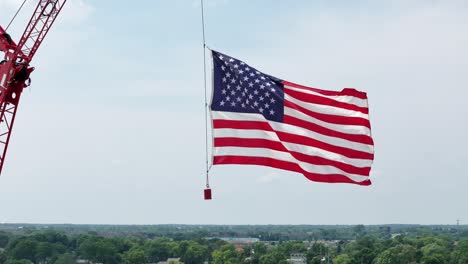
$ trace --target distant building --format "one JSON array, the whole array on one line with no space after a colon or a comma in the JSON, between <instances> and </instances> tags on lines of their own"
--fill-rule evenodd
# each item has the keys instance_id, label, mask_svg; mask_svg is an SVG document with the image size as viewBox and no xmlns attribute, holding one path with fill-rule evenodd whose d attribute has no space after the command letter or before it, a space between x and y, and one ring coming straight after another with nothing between
<instances>
[{"instance_id":1,"label":"distant building","mask_svg":"<svg viewBox=\"0 0 468 264\"><path fill-rule=\"evenodd\" d=\"M234 244L252 244L260 241L260 239L258 238L247 237L243 238L231 237L221 237L223 238L218 238L229 243Z\"/></svg>"},{"instance_id":2,"label":"distant building","mask_svg":"<svg viewBox=\"0 0 468 264\"><path fill-rule=\"evenodd\" d=\"M165 261L161 261L156 264L167 264L174 263L178 263L180 262L180 258L169 258Z\"/></svg>"},{"instance_id":3,"label":"distant building","mask_svg":"<svg viewBox=\"0 0 468 264\"><path fill-rule=\"evenodd\" d=\"M288 263L295 264L307 264L307 258L305 254L297 253L293 253L295 254L291 254L289 259L287 259Z\"/></svg>"}]
</instances>

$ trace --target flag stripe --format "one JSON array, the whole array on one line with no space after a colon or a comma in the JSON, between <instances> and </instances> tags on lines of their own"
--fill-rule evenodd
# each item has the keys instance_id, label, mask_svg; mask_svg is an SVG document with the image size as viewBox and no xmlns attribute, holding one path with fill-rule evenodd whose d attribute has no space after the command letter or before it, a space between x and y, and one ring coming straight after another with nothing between
<instances>
[{"instance_id":1,"label":"flag stripe","mask_svg":"<svg viewBox=\"0 0 468 264\"><path fill-rule=\"evenodd\" d=\"M336 153L320 148L316 146L312 146L304 145L300 143L293 143L282 140L277 133L260 130L251 130L233 129L228 128L224 129L216 129L212 132L215 139L215 143L217 138L236 138L240 141L247 139L263 139L271 141L281 142L284 147L290 151L301 153L305 155L314 156L318 156L327 159L343 163L349 164L355 167L363 168L366 167L370 167L372 163L371 159L350 158L341 154Z\"/></svg>"},{"instance_id":2,"label":"flag stripe","mask_svg":"<svg viewBox=\"0 0 468 264\"><path fill-rule=\"evenodd\" d=\"M332 91L309 87L293 83L286 81L282 81L283 85L292 87L299 88L306 90L317 92L324 95L333 96L342 96L344 95L351 96L362 99L367 100L367 96L365 92L358 91L354 89L350 88L343 89L342 91Z\"/></svg>"},{"instance_id":3,"label":"flag stripe","mask_svg":"<svg viewBox=\"0 0 468 264\"><path fill-rule=\"evenodd\" d=\"M327 98L337 101L345 103L349 103L355 105L359 107L368 107L368 103L366 99L361 99L353 96L345 95L337 95L331 96L322 94L314 91L298 88L291 86L285 85L284 87L288 89L289 90L291 90L307 94L310 94Z\"/></svg>"},{"instance_id":4,"label":"flag stripe","mask_svg":"<svg viewBox=\"0 0 468 264\"><path fill-rule=\"evenodd\" d=\"M270 131L275 131L289 133L315 139L319 141L336 146L355 150L368 153L373 153L373 145L350 141L342 138L328 136L306 129L292 125L265 120L261 115L257 114L236 113L216 111L212 111L213 123L213 128L223 128L246 129L254 129Z\"/></svg>"},{"instance_id":5,"label":"flag stripe","mask_svg":"<svg viewBox=\"0 0 468 264\"><path fill-rule=\"evenodd\" d=\"M234 156L215 156L213 162L214 165L229 164L254 165L268 166L274 168L297 172L302 174L310 180L319 182L338 183L351 183L360 185L367 186L371 184L370 180L358 181L354 181L346 176L340 175L324 175L312 173L308 172L304 170L297 164L272 158L258 157Z\"/></svg>"},{"instance_id":6,"label":"flag stripe","mask_svg":"<svg viewBox=\"0 0 468 264\"><path fill-rule=\"evenodd\" d=\"M285 103L289 101L299 106L311 111L320 113L325 114L342 116L353 117L357 117L361 118L368 119L368 114L367 114L357 111L331 106L316 104L308 103L297 99L290 96L286 93L284 95Z\"/></svg>"},{"instance_id":7,"label":"flag stripe","mask_svg":"<svg viewBox=\"0 0 468 264\"><path fill-rule=\"evenodd\" d=\"M354 111L360 112L364 114L368 114L368 108L366 107L361 107L351 104L338 101L324 97L311 94L309 94L285 88L284 91L285 93L294 98L302 101L308 103L316 105L322 105L335 107L349 110Z\"/></svg>"},{"instance_id":8,"label":"flag stripe","mask_svg":"<svg viewBox=\"0 0 468 264\"><path fill-rule=\"evenodd\" d=\"M320 120L307 115L293 108L285 107L284 114L293 117L309 122L314 123L323 127L334 130L340 132L349 134L366 135L370 135L370 130L367 126L351 125L339 125Z\"/></svg>"},{"instance_id":9,"label":"flag stripe","mask_svg":"<svg viewBox=\"0 0 468 264\"><path fill-rule=\"evenodd\" d=\"M289 125L280 126L272 122L271 123L262 121L242 121L220 120L213 120L213 128L218 129L222 128L229 129L234 129L253 130L274 132L280 139L289 142L312 146L343 155L351 158L366 159L371 159L373 151L373 146L359 143L356 143L333 137L329 137L300 128ZM351 145L355 148L350 148Z\"/></svg>"},{"instance_id":10,"label":"flag stripe","mask_svg":"<svg viewBox=\"0 0 468 264\"><path fill-rule=\"evenodd\" d=\"M353 174L364 175L364 176L369 175L370 167L356 167L349 164L328 159L322 157L309 155L294 151L289 150L285 145L280 142L271 140L252 138L245 138L241 140L235 137L224 137L220 138L215 138L214 145L216 147L235 147L258 148L269 148L269 149L291 153L292 156L298 160L312 164L326 166L333 166L345 172Z\"/></svg>"},{"instance_id":11,"label":"flag stripe","mask_svg":"<svg viewBox=\"0 0 468 264\"><path fill-rule=\"evenodd\" d=\"M339 138L358 143L368 144L369 145L374 145L371 137L367 135L362 135L350 134L344 133L323 127L313 123L304 121L300 119L290 116L284 114L284 123L292 125L299 127L325 135L331 137Z\"/></svg>"},{"instance_id":12,"label":"flag stripe","mask_svg":"<svg viewBox=\"0 0 468 264\"><path fill-rule=\"evenodd\" d=\"M370 129L370 123L367 119L359 117L353 117L338 115L329 114L325 114L317 112L312 111L293 103L294 102L286 101L285 100L284 105L289 108L294 109L314 118L330 123L344 125L349 125L364 126Z\"/></svg>"},{"instance_id":13,"label":"flag stripe","mask_svg":"<svg viewBox=\"0 0 468 264\"><path fill-rule=\"evenodd\" d=\"M214 151L216 154L216 156L234 156L257 157L274 157L275 159L295 163L304 171L311 173L325 175L332 175L337 174L342 175L351 179L358 182L365 181L368 177L366 176L347 173L335 167L331 166L327 166L315 165L300 161L291 155L291 153L274 150L266 148L254 148L232 147L224 147L220 148L215 148Z\"/></svg>"}]
</instances>

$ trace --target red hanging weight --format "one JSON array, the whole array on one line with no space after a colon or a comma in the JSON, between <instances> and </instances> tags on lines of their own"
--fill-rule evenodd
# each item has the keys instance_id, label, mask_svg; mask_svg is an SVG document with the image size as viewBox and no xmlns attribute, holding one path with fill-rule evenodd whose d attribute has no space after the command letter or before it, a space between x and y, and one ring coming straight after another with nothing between
<instances>
[{"instance_id":1,"label":"red hanging weight","mask_svg":"<svg viewBox=\"0 0 468 264\"><path fill-rule=\"evenodd\" d=\"M212 198L212 193L210 188L208 188L204 190L204 199L207 200L211 200Z\"/></svg>"}]
</instances>

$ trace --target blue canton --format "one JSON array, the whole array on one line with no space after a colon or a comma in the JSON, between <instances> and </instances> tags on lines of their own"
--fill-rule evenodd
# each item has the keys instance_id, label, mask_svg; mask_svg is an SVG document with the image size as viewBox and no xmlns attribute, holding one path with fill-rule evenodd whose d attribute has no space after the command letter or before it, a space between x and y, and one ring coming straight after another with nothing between
<instances>
[{"instance_id":1,"label":"blue canton","mask_svg":"<svg viewBox=\"0 0 468 264\"><path fill-rule=\"evenodd\" d=\"M239 60L218 52L212 50L214 68L213 72L214 76L214 89L211 109L215 111L222 111L244 113L255 113L262 114L266 119L279 122L283 122L284 108L283 104L284 100L284 95L281 80L258 71L254 68Z\"/></svg>"}]
</instances>

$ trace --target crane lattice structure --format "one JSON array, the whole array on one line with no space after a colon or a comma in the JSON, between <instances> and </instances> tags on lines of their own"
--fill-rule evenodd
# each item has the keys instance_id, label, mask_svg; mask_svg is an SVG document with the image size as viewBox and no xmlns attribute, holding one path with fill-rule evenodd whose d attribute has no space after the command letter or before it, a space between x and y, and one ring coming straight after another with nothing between
<instances>
[{"instance_id":1,"label":"crane lattice structure","mask_svg":"<svg viewBox=\"0 0 468 264\"><path fill-rule=\"evenodd\" d=\"M20 40L16 45L8 33L0 26L0 50L5 54L3 59L0 63L0 175L3 168L8 147L22 91L26 87L31 83L29 77L34 68L29 65L34 56L62 9L67 0L39 0L34 12L28 23Z\"/></svg>"}]
</instances>

